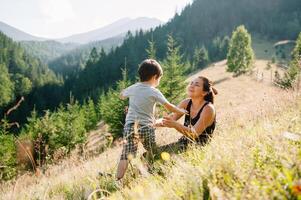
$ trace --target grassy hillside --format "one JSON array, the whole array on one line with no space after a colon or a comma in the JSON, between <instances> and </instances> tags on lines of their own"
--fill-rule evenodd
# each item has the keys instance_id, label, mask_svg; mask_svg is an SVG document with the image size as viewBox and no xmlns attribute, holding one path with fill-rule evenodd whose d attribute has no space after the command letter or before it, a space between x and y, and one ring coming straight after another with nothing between
<instances>
[{"instance_id":1,"label":"grassy hillside","mask_svg":"<svg viewBox=\"0 0 301 200\"><path fill-rule=\"evenodd\" d=\"M279 61L288 60L291 58L291 52L293 49L294 45L283 45L283 46L281 51L276 49L274 45L278 42L280 42L281 41L273 40L269 40L263 39L263 38L258 36L254 36L252 39L252 48L254 49L255 55L257 59L261 59L272 60L273 57ZM284 56L286 58L281 58Z\"/></svg>"},{"instance_id":2,"label":"grassy hillside","mask_svg":"<svg viewBox=\"0 0 301 200\"><path fill-rule=\"evenodd\" d=\"M154 174L149 174L139 158L132 160L132 167L129 168L122 187L114 181L114 177L107 176L101 177L96 176L99 171L114 173L122 146L117 146L92 159L86 160L73 156L59 164L49 168L44 174L34 175L26 174L11 182L0 186L0 199L86 199L94 191L100 191L104 194L109 194L111 199L208 199L209 195L213 199L270 199L274 197L278 199L297 199L297 195L301 194L299 184L301 169L301 149L300 142L293 142L283 137L285 131L296 133L301 133L301 99L296 97L296 92L281 90L272 86L270 74L275 70L275 65L270 69L266 69L267 61L259 60L255 63L255 69L252 75L233 78L231 74L225 72L225 61L216 63L192 76L188 80L201 74L210 78L214 81L219 93L216 99L216 104L218 125L215 135L210 144L203 148L193 147L183 154L171 154L171 157L159 160L154 164ZM172 129L160 128L157 132L157 140L160 145L166 144L176 140L181 135Z\"/></svg>"},{"instance_id":3,"label":"grassy hillside","mask_svg":"<svg viewBox=\"0 0 301 200\"><path fill-rule=\"evenodd\" d=\"M298 104L287 108L286 111L278 113L278 117L269 115L264 117L260 120L247 123L236 122L225 128L217 131L216 135L210 144L203 148L191 147L191 149L181 155L173 156L168 160L158 162L156 166L156 174L146 177L140 177L132 181L130 186L113 194L111 199L209 199L210 196L213 199L296 199L301 196L300 185L301 155L300 157L301 149L300 142L292 142L282 136L285 131L300 132L301 128L301 104L300 100Z\"/></svg>"}]
</instances>

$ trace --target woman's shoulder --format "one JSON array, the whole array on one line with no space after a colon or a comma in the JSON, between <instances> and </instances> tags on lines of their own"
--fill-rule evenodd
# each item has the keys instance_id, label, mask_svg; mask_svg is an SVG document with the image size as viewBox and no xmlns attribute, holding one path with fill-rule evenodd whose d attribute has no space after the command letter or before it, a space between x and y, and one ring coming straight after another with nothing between
<instances>
[{"instance_id":1,"label":"woman's shoulder","mask_svg":"<svg viewBox=\"0 0 301 200\"><path fill-rule=\"evenodd\" d=\"M178 107L182 108L186 108L188 104L191 100L192 99L188 98L186 99L185 99L180 102Z\"/></svg>"},{"instance_id":2,"label":"woman's shoulder","mask_svg":"<svg viewBox=\"0 0 301 200\"><path fill-rule=\"evenodd\" d=\"M205 106L203 110L206 112L211 113L215 114L213 113L215 113L215 109L214 105L210 102L208 102L206 106Z\"/></svg>"}]
</instances>

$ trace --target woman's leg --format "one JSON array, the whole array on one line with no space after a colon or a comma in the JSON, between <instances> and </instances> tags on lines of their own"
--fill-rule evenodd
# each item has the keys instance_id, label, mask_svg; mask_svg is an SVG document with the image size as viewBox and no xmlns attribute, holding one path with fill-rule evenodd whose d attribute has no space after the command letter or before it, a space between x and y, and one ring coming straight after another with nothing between
<instances>
[{"instance_id":1,"label":"woman's leg","mask_svg":"<svg viewBox=\"0 0 301 200\"><path fill-rule=\"evenodd\" d=\"M188 145L188 142L186 138L185 137L181 137L179 140L173 143L172 143L158 147L158 152L163 152L172 153L170 154L175 153L180 153L186 150Z\"/></svg>"}]
</instances>

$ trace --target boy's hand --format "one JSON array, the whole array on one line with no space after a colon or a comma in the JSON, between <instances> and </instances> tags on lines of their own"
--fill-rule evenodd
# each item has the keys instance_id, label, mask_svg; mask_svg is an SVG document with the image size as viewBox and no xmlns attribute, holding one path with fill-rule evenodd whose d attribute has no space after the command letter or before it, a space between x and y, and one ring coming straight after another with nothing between
<instances>
[{"instance_id":1,"label":"boy's hand","mask_svg":"<svg viewBox=\"0 0 301 200\"><path fill-rule=\"evenodd\" d=\"M124 94L124 90L122 90L119 95L119 98L123 100L126 100L127 98L128 97L124 96L123 92Z\"/></svg>"},{"instance_id":2,"label":"boy's hand","mask_svg":"<svg viewBox=\"0 0 301 200\"><path fill-rule=\"evenodd\" d=\"M154 127L163 127L163 118L159 118L161 119L157 119L155 122Z\"/></svg>"},{"instance_id":3,"label":"boy's hand","mask_svg":"<svg viewBox=\"0 0 301 200\"><path fill-rule=\"evenodd\" d=\"M128 106L125 106L124 111L125 114L129 113L128 112Z\"/></svg>"},{"instance_id":4,"label":"boy's hand","mask_svg":"<svg viewBox=\"0 0 301 200\"><path fill-rule=\"evenodd\" d=\"M188 115L188 111L185 109L181 108L177 108L176 113L187 115Z\"/></svg>"}]
</instances>

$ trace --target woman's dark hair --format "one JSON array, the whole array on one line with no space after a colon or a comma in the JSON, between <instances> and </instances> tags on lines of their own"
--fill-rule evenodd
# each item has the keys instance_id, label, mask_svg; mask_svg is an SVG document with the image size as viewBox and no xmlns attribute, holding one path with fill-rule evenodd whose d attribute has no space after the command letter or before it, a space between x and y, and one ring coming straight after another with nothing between
<instances>
[{"instance_id":1,"label":"woman's dark hair","mask_svg":"<svg viewBox=\"0 0 301 200\"><path fill-rule=\"evenodd\" d=\"M200 78L202 81L203 79L203 91L208 92L204 97L204 100L212 103L213 105L214 103L214 95L217 95L218 93L218 92L213 86L212 88L213 83L207 78L202 76L197 77Z\"/></svg>"},{"instance_id":2,"label":"woman's dark hair","mask_svg":"<svg viewBox=\"0 0 301 200\"><path fill-rule=\"evenodd\" d=\"M146 59L141 63L139 67L138 72L140 79L140 81L144 82L145 81L149 81L153 76L157 76L155 77L158 78L163 75L163 73L162 69L160 65L156 60L152 59Z\"/></svg>"}]
</instances>

